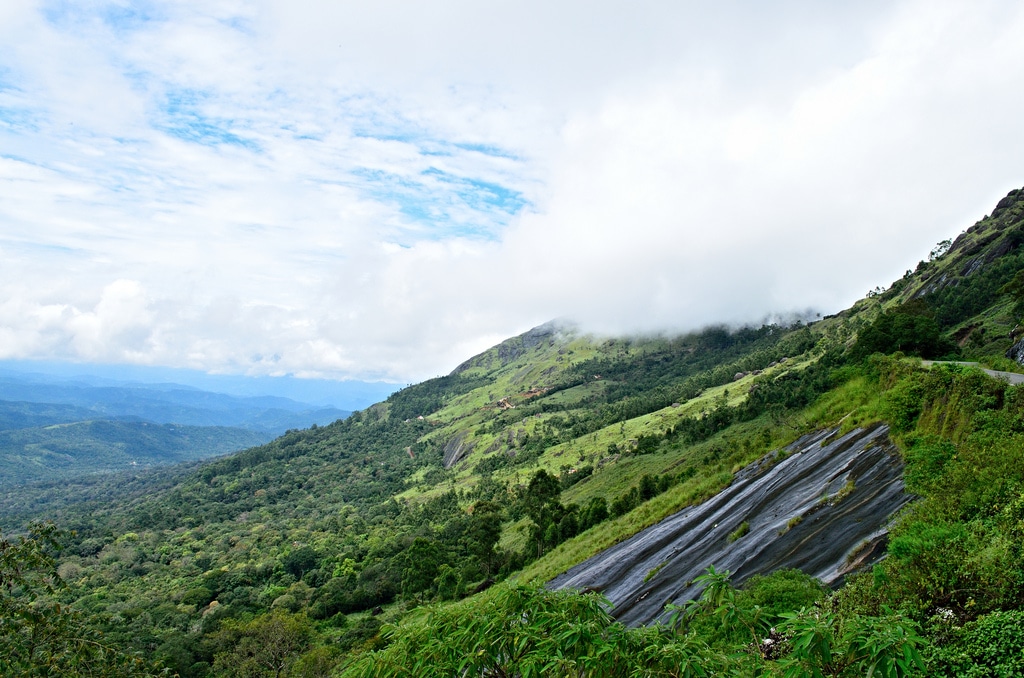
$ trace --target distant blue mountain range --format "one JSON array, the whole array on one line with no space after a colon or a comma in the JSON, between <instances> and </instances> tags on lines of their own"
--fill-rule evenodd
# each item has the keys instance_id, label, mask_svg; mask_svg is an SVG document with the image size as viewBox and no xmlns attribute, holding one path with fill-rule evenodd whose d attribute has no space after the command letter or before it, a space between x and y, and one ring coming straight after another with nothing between
<instances>
[{"instance_id":1,"label":"distant blue mountain range","mask_svg":"<svg viewBox=\"0 0 1024 678\"><path fill-rule=\"evenodd\" d=\"M394 386L354 382L348 391L330 390L332 384L294 379L247 379L243 377L211 377L182 370L100 370L106 373L82 373L83 365L29 364L44 371L27 371L24 364L0 363L0 488L31 482L57 481L86 475L197 460L262 444L290 430L328 424L351 415L351 411L322 403L346 399L363 407L386 397ZM241 395L207 390L188 384L154 381L159 376L182 376L197 382L257 393L262 385L276 393L298 391L302 386L315 404L277 395ZM149 381L112 378L112 374L143 377Z\"/></svg>"},{"instance_id":2,"label":"distant blue mountain range","mask_svg":"<svg viewBox=\"0 0 1024 678\"><path fill-rule=\"evenodd\" d=\"M98 419L122 420L132 419L161 424L234 427L276 436L290 429L326 424L348 416L352 412L337 408L314 405L276 396L238 396L201 390L190 386L167 383L134 383L86 377L64 378L52 375L21 373L0 369L0 430Z\"/></svg>"},{"instance_id":3,"label":"distant blue mountain range","mask_svg":"<svg viewBox=\"0 0 1024 678\"><path fill-rule=\"evenodd\" d=\"M331 407L346 411L360 410L384 399L405 385L380 381L370 382L351 380L345 381L300 378L292 376L268 377L210 374L195 370L146 366L88 364L48 361L0 360L0 377L25 378L37 383L73 383L92 386L149 386L177 389L188 387L214 393L244 397L274 396L288 399L314 407ZM1 394L0 398L10 400Z\"/></svg>"}]
</instances>

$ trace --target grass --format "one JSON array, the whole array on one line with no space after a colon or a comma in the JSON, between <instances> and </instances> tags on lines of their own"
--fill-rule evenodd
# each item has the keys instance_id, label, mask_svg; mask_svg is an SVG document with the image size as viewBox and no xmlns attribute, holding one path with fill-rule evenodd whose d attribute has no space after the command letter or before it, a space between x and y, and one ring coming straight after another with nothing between
<instances>
[{"instance_id":1,"label":"grass","mask_svg":"<svg viewBox=\"0 0 1024 678\"><path fill-rule=\"evenodd\" d=\"M658 574L665 565L667 563L663 562L658 565L647 572L644 578L644 583L648 582Z\"/></svg>"},{"instance_id":2,"label":"grass","mask_svg":"<svg viewBox=\"0 0 1024 678\"><path fill-rule=\"evenodd\" d=\"M842 501L855 490L855 483L853 479L849 479L844 485L832 498L832 503L837 504Z\"/></svg>"},{"instance_id":3,"label":"grass","mask_svg":"<svg viewBox=\"0 0 1024 678\"><path fill-rule=\"evenodd\" d=\"M882 418L880 403L881 390L878 384L859 374L850 379L840 386L826 393L796 417L800 429L806 432L819 429L840 422L840 433L844 434L855 428L867 425Z\"/></svg>"},{"instance_id":4,"label":"grass","mask_svg":"<svg viewBox=\"0 0 1024 678\"><path fill-rule=\"evenodd\" d=\"M981 365L989 369L1014 373L1024 373L1024 366L1002 355L989 355L978 358Z\"/></svg>"},{"instance_id":5,"label":"grass","mask_svg":"<svg viewBox=\"0 0 1024 678\"><path fill-rule=\"evenodd\" d=\"M508 551L523 552L528 541L529 535L529 518L524 518L509 524L504 527L498 545L499 549Z\"/></svg>"},{"instance_id":6,"label":"grass","mask_svg":"<svg viewBox=\"0 0 1024 678\"><path fill-rule=\"evenodd\" d=\"M728 535L727 539L729 543L733 543L737 541L747 534L748 534L750 529L749 522L744 521L738 528Z\"/></svg>"},{"instance_id":7,"label":"grass","mask_svg":"<svg viewBox=\"0 0 1024 678\"><path fill-rule=\"evenodd\" d=\"M803 519L803 515L798 515L789 519L786 526L778 531L779 536L783 535L801 523Z\"/></svg>"},{"instance_id":8,"label":"grass","mask_svg":"<svg viewBox=\"0 0 1024 678\"><path fill-rule=\"evenodd\" d=\"M424 487L422 474L409 477L409 488L399 495L400 500L423 501L453 489L470 491L480 479L473 467L491 454L506 454L509 446L503 440L509 431L518 431L520 435L532 435L551 417L585 413L587 408L532 415L493 433L487 425L496 414L496 403L504 397L517 406L526 400L520 396L527 388L542 387L557 383L558 375L573 364L599 355L620 357L645 351L643 342L596 342L590 337L569 337L560 341L540 343L505 365L500 364L497 348L484 353L465 374L491 377L493 382L456 397L428 418L439 425L420 440L441 446L461 431L473 430L467 441L475 447L454 469L451 480L433 488ZM562 500L581 503L594 496L613 498L629 490L643 474L658 475L682 470L683 465L715 465L722 456L728 459L726 467L735 469L752 460L750 444L739 454L728 436L715 443L698 445L690 448L664 443L656 453L636 457L628 454L610 459L609 447L613 445L627 453L629 442L645 435L660 435L684 418L701 415L723 401L734 408L746 399L750 384L758 377L750 374L737 381L704 390L697 398L616 424L549 448L533 463L495 471L493 477L501 483L524 483L541 468L556 476L564 469L591 463L595 468L594 475L568 491ZM546 396L544 402L564 406L582 404L608 387L604 380L595 380ZM811 361L805 357L800 363L794 359L763 371L768 376L803 367ZM767 446L759 443L756 453L767 452Z\"/></svg>"}]
</instances>

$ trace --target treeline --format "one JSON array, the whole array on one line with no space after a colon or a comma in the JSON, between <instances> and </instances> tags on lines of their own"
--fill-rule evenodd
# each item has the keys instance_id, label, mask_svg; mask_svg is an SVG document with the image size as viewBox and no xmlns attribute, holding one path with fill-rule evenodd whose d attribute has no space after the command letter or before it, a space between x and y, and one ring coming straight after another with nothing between
<instances>
[{"instance_id":1,"label":"treeline","mask_svg":"<svg viewBox=\"0 0 1024 678\"><path fill-rule=\"evenodd\" d=\"M741 591L730 587L726 573L708 572L702 598L675 610L672 624L639 630L624 629L603 613L598 598L512 587L404 624L388 637L387 647L352 659L343 676L382 676L401 666L406 676L431 676L457 665L485 672L533 666L543 675L574 676L585 666L586 675L613 676L639 670L637 675L942 676L1020 675L1024 670L1024 483L1024 392L969 368L952 365L923 370L899 356L879 356L845 367L839 374L866 379L881 397L863 406L884 415L905 456L907 489L922 497L901 515L892 530L888 557L869 571L852 577L844 588L829 594L807 575L786 570L750 580ZM534 537L544 547L561 527L543 515L556 516L559 508L549 499L533 507ZM653 497L672 478L648 476L615 503ZM552 479L537 475L531 483L538 497L555 497ZM522 624L508 625L501 621L521 614Z\"/></svg>"},{"instance_id":2,"label":"treeline","mask_svg":"<svg viewBox=\"0 0 1024 678\"><path fill-rule=\"evenodd\" d=\"M747 373L764 369L783 359L801 355L815 346L816 339L807 327L785 330L776 326L765 326L756 330L748 328L732 334L721 328L713 328L699 335L707 345L699 353L689 340L680 344L671 343L669 349L636 358L594 359L573 367L572 371L579 383L597 376L611 383L604 394L573 406L552 406L542 400L504 412L492 419L485 430L495 433L534 414L574 410L545 419L539 430L519 444L528 453L537 454L550 446L576 439L616 423L629 420L699 396L706 389L731 383L738 372ZM723 350L736 349L743 356L725 363L715 362L728 359L708 346ZM674 364L676 369L666 371L674 376L661 372L666 364Z\"/></svg>"},{"instance_id":3,"label":"treeline","mask_svg":"<svg viewBox=\"0 0 1024 678\"><path fill-rule=\"evenodd\" d=\"M391 416L402 421L428 415L439 410L451 399L491 383L491 379L484 377L474 377L461 374L454 374L435 378L410 386L391 395L386 401L390 408Z\"/></svg>"}]
</instances>

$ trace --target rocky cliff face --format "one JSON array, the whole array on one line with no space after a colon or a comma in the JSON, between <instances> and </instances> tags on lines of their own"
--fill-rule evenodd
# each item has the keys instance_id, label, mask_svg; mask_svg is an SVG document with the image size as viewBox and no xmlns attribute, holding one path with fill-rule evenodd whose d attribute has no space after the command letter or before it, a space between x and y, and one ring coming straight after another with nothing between
<instances>
[{"instance_id":1,"label":"rocky cliff face","mask_svg":"<svg viewBox=\"0 0 1024 678\"><path fill-rule=\"evenodd\" d=\"M1006 357L1024 366L1024 338L1020 338L1007 352Z\"/></svg>"},{"instance_id":2,"label":"rocky cliff face","mask_svg":"<svg viewBox=\"0 0 1024 678\"><path fill-rule=\"evenodd\" d=\"M753 575L785 567L798 568L836 586L852 570L873 563L883 556L889 518L911 498L904 490L901 461L887 435L889 427L882 425L869 429L858 429L840 436L837 428L802 437L782 452L771 455L738 473L732 485L705 503L684 510L584 562L550 582L551 588L596 588L611 601L613 614L629 626L642 625L665 619L665 604L679 604L700 595L692 581L711 565L720 570L730 570L737 585Z\"/></svg>"},{"instance_id":3,"label":"rocky cliff face","mask_svg":"<svg viewBox=\"0 0 1024 678\"><path fill-rule=\"evenodd\" d=\"M449 469L471 452L474 446L471 442L468 442L469 435L469 431L462 431L447 442L444 447L443 452L443 468Z\"/></svg>"}]
</instances>

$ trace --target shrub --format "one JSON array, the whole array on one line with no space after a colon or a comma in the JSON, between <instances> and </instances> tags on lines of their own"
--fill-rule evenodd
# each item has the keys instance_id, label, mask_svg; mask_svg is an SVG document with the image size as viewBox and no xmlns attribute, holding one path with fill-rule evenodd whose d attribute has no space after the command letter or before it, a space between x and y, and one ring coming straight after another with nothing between
<instances>
[{"instance_id":1,"label":"shrub","mask_svg":"<svg viewBox=\"0 0 1024 678\"><path fill-rule=\"evenodd\" d=\"M944 643L934 649L931 666L936 672L966 678L979 678L991 676L1024 676L1024 610L1009 611L997 611L966 624L953 632L951 642Z\"/></svg>"}]
</instances>

